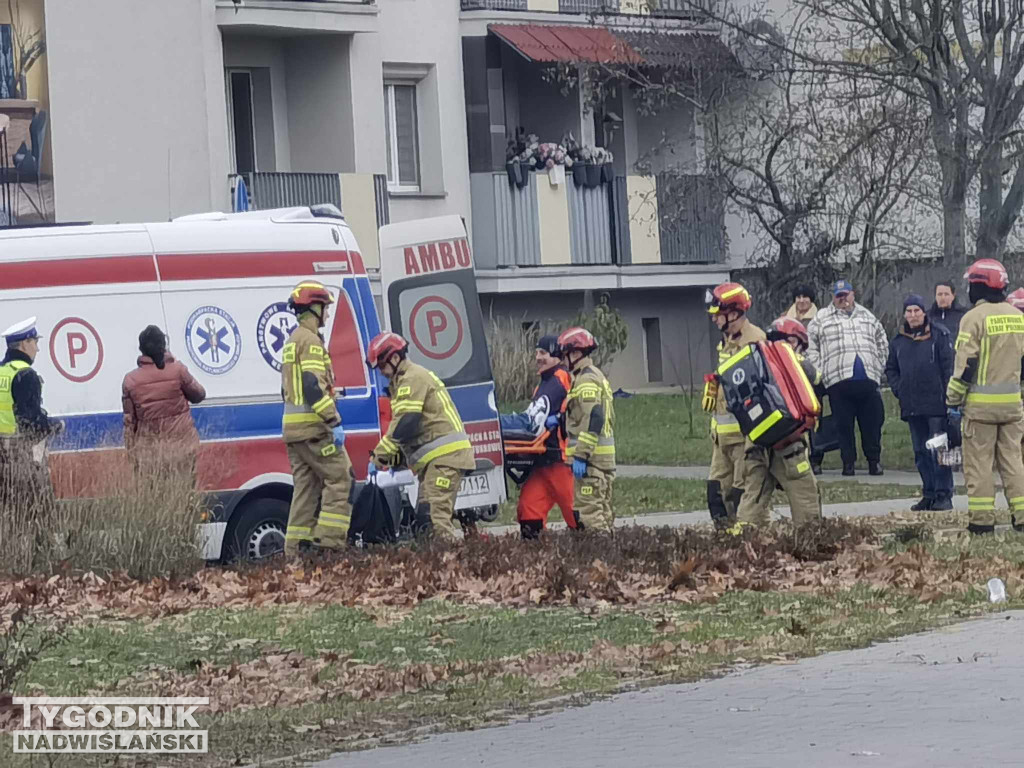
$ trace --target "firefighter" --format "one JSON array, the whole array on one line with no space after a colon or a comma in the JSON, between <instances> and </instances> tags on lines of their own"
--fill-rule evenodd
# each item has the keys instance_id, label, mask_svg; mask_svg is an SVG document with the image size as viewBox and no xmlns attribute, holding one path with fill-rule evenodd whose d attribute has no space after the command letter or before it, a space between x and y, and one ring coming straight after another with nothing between
<instances>
[{"instance_id":1,"label":"firefighter","mask_svg":"<svg viewBox=\"0 0 1024 768\"><path fill-rule=\"evenodd\" d=\"M566 428L568 443L565 454L574 476L574 517L577 529L588 529L611 532L614 524L614 512L612 506L612 486L615 474L614 415L612 389L604 374L594 365L590 356L599 345L595 337L586 329L575 327L563 332L557 340L572 378L572 385L567 399Z\"/></svg>"},{"instance_id":2,"label":"firefighter","mask_svg":"<svg viewBox=\"0 0 1024 768\"><path fill-rule=\"evenodd\" d=\"M315 281L303 281L293 290L287 304L297 317L298 324L282 349L282 393L284 401L282 432L292 470L294 486L285 541L285 553L290 556L315 549L339 549L346 543L351 514L352 465L344 446L345 434L335 401L333 368L321 330L327 323L329 308L335 299L324 285Z\"/></svg>"},{"instance_id":3,"label":"firefighter","mask_svg":"<svg viewBox=\"0 0 1024 768\"><path fill-rule=\"evenodd\" d=\"M532 410L538 413L541 427L549 430L544 453L537 455L525 483L521 486L517 509L517 517L523 539L535 539L545 527L550 510L557 504L567 525L575 529L574 502L574 479L571 469L566 462L566 442L562 415L566 410L571 383L570 377L563 363L557 335L545 335L538 340L535 357L537 367L541 380L533 392Z\"/></svg>"},{"instance_id":4,"label":"firefighter","mask_svg":"<svg viewBox=\"0 0 1024 768\"><path fill-rule=\"evenodd\" d=\"M0 364L0 442L4 471L1 493L3 502L16 509L23 503L48 505L53 497L45 455L45 439L64 430L63 422L49 417L42 406L42 377L31 368L38 353L40 338L36 328L36 318L32 317L7 328L3 333L7 346L6 354Z\"/></svg>"},{"instance_id":5,"label":"firefighter","mask_svg":"<svg viewBox=\"0 0 1024 768\"><path fill-rule=\"evenodd\" d=\"M418 535L436 535L446 540L457 540L454 522L456 499L464 474L476 468L474 453L460 417L444 384L432 371L407 359L408 341L394 332L383 332L370 342L367 354L368 365L379 370L389 381L392 420L373 452L372 461L374 469L394 468L404 462L416 473L419 485L413 530ZM463 522L468 534L473 523Z\"/></svg>"},{"instance_id":6,"label":"firefighter","mask_svg":"<svg viewBox=\"0 0 1024 768\"><path fill-rule=\"evenodd\" d=\"M779 484L789 499L792 519L795 524L802 524L822 519L821 504L816 478L811 470L806 434L783 448L768 448L746 441L744 468L744 491L736 514L740 524L768 524L772 493ZM802 356L808 346L807 332L801 321L783 316L774 321L767 335L768 340L785 342L794 350L817 397L824 393L820 373Z\"/></svg>"},{"instance_id":7,"label":"firefighter","mask_svg":"<svg viewBox=\"0 0 1024 768\"><path fill-rule=\"evenodd\" d=\"M707 501L712 520L716 528L723 529L735 519L743 492L744 457L746 440L735 417L727 411L724 394L720 391L716 377L713 373L705 376L702 406L705 411L712 414L711 423L712 456L707 489ZM719 366L749 344L765 340L765 332L748 321L746 314L752 304L750 295L742 285L730 282L721 284L706 294L706 309L723 336L717 347Z\"/></svg>"},{"instance_id":8,"label":"firefighter","mask_svg":"<svg viewBox=\"0 0 1024 768\"><path fill-rule=\"evenodd\" d=\"M963 277L969 282L969 298L973 306L962 319L956 341L953 375L948 384L946 398L949 420L954 424L961 422L963 463L968 496L969 518L968 531L973 534L993 533L995 523L995 488L993 467L999 470L1015 530L1024 530L1024 467L1022 463L1021 444L1024 432L1021 392L1022 359L1024 355L1024 314L1006 302L1007 273L1000 261L985 258L974 262Z\"/></svg>"}]
</instances>

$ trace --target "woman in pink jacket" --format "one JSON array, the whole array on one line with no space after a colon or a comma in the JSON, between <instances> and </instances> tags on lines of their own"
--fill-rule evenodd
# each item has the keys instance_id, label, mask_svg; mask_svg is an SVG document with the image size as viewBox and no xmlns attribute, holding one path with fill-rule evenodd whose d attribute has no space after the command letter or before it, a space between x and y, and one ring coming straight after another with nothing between
<instances>
[{"instance_id":1,"label":"woman in pink jacket","mask_svg":"<svg viewBox=\"0 0 1024 768\"><path fill-rule=\"evenodd\" d=\"M125 444L136 471L157 471L161 468L186 473L194 480L196 455L199 444L199 437L191 415L190 405L202 402L206 396L205 388L197 382L184 365L167 352L167 340L161 329L151 324L140 333L138 367L125 376L122 387Z\"/></svg>"}]
</instances>

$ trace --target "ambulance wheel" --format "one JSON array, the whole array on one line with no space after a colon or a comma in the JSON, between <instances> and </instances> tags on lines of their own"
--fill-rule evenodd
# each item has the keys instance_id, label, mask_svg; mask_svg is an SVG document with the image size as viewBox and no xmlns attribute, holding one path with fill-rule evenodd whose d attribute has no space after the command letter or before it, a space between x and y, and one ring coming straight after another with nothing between
<instances>
[{"instance_id":1,"label":"ambulance wheel","mask_svg":"<svg viewBox=\"0 0 1024 768\"><path fill-rule=\"evenodd\" d=\"M499 511L498 504L485 507L481 507L474 510L481 521L486 522L493 522L497 519Z\"/></svg>"},{"instance_id":2,"label":"ambulance wheel","mask_svg":"<svg viewBox=\"0 0 1024 768\"><path fill-rule=\"evenodd\" d=\"M235 512L225 535L226 559L261 560L283 552L289 509L288 502L273 498L260 498L246 503Z\"/></svg>"}]
</instances>

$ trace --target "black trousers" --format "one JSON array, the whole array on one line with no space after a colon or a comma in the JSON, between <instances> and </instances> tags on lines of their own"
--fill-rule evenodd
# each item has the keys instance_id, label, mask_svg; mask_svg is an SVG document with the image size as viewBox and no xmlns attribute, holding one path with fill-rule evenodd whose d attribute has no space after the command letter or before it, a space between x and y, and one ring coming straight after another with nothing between
<instances>
[{"instance_id":1,"label":"black trousers","mask_svg":"<svg viewBox=\"0 0 1024 768\"><path fill-rule=\"evenodd\" d=\"M840 447L841 458L844 465L853 465L856 460L856 445L854 433L854 419L859 424L862 449L866 459L870 462L878 462L881 456L881 431L885 416L883 403L878 386L873 380L846 380L829 387L828 392Z\"/></svg>"}]
</instances>

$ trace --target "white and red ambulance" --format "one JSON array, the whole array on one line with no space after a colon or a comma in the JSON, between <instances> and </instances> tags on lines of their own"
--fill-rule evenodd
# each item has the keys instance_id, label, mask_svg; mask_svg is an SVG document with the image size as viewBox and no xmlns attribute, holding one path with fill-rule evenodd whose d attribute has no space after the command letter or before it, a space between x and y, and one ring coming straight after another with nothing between
<instances>
[{"instance_id":1,"label":"white and red ambulance","mask_svg":"<svg viewBox=\"0 0 1024 768\"><path fill-rule=\"evenodd\" d=\"M369 278L356 240L337 208L322 206L231 214L201 214L156 224L68 226L0 230L0 328L34 315L43 338L35 367L44 378L44 405L52 416L65 420L66 430L50 442L49 464L58 497L101 496L130 471L123 447L121 381L136 365L139 332L148 324L158 324L170 338L170 350L207 389L207 400L192 410L201 439L198 469L199 487L217 501L200 531L204 558L266 557L281 548L291 493L291 475L281 434L280 351L296 320L285 304L291 288L305 278L321 280L339 297L325 332L339 392L338 407L346 427L348 449L358 479L365 479L367 458L389 416L384 379L365 365L365 347L380 327ZM468 242L458 216L385 226L381 231L382 281L396 299L389 305L394 329L411 336L410 357L436 370L448 385L476 450L478 470L464 479L457 506L490 518L505 495L494 391ZM407 278L404 257L406 248L437 254L438 269ZM459 256L449 263L448 251L457 248Z\"/></svg>"}]
</instances>

